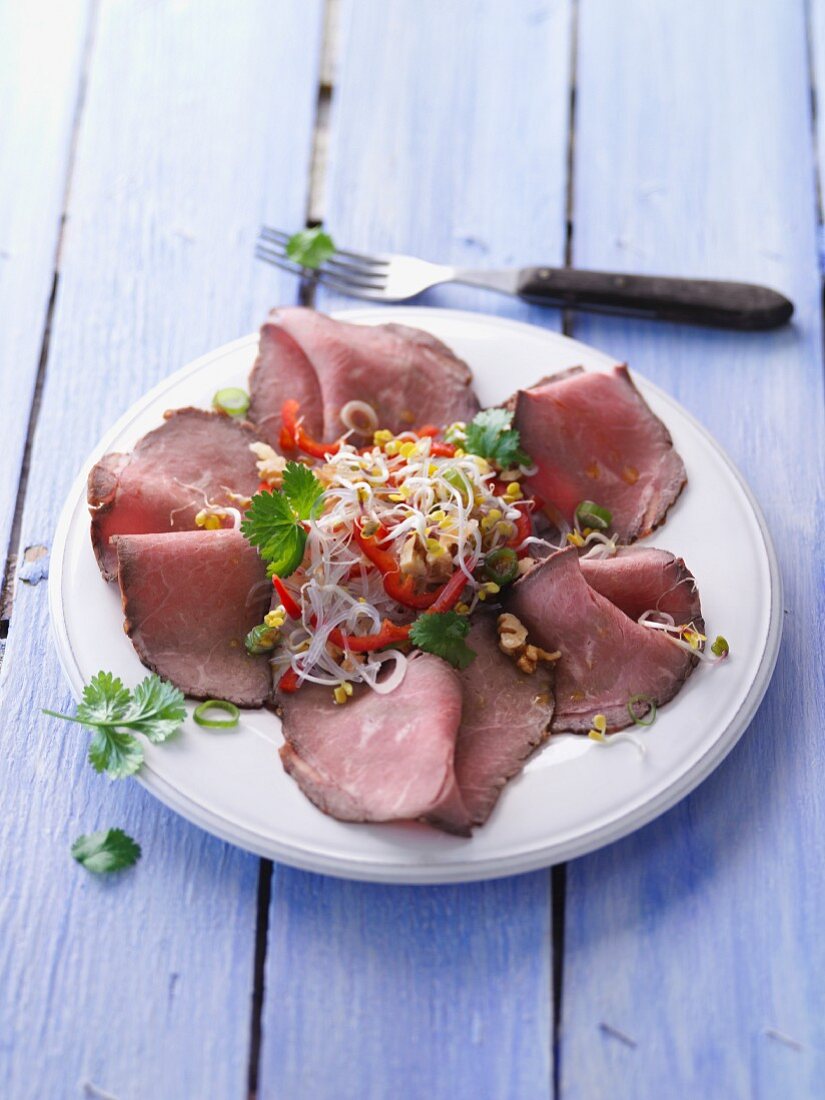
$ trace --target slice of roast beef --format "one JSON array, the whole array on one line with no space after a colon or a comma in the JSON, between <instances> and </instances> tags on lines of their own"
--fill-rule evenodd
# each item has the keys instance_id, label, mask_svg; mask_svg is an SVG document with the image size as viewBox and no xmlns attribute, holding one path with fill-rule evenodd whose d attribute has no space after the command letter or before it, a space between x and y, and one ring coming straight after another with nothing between
<instances>
[{"instance_id":1,"label":"slice of roast beef","mask_svg":"<svg viewBox=\"0 0 825 1100\"><path fill-rule=\"evenodd\" d=\"M163 534L119 535L115 541L126 630L142 662L188 695L198 698L219 698L244 707L260 707L268 698L272 687L268 656L248 656L244 643L247 632L260 622L270 607L271 586L258 553L237 531L198 531Z\"/></svg>"},{"instance_id":2,"label":"slice of roast beef","mask_svg":"<svg viewBox=\"0 0 825 1100\"><path fill-rule=\"evenodd\" d=\"M356 687L354 697L344 706L335 705L330 688L306 683L296 693L280 695L285 743L280 752L284 767L318 809L342 821L383 822L425 818L446 831L467 835L470 821L461 799L454 768L456 738L461 717L461 683L452 669L438 658L424 654L409 659L403 682L390 694L381 695L366 687Z\"/></svg>"},{"instance_id":3,"label":"slice of roast beef","mask_svg":"<svg viewBox=\"0 0 825 1100\"><path fill-rule=\"evenodd\" d=\"M508 595L507 608L526 626L530 640L548 650L560 650L562 655L555 665L555 710L551 726L552 732L585 732L592 727L595 714L605 714L610 732L632 724L626 705L631 697L642 693L660 706L675 696L692 670L695 659L659 632L638 624L586 582L574 547L550 555L514 584Z\"/></svg>"},{"instance_id":4,"label":"slice of roast beef","mask_svg":"<svg viewBox=\"0 0 825 1100\"><path fill-rule=\"evenodd\" d=\"M585 372L580 368L566 371L516 395L514 425L521 434L521 445L539 469L529 480L532 491L571 526L578 503L589 499L612 512L612 530L624 544L645 536L661 524L686 483L686 472L665 425L654 415L636 388L625 365L608 372Z\"/></svg>"},{"instance_id":5,"label":"slice of roast beef","mask_svg":"<svg viewBox=\"0 0 825 1100\"><path fill-rule=\"evenodd\" d=\"M107 454L88 474L87 497L92 516L91 535L96 558L104 578L112 581L117 575L117 554L109 539L117 535L193 530L195 516L207 503L232 506L231 492L245 496L253 494L259 482L255 456L248 447L260 437L248 424L222 414L193 408L167 411L164 424L142 437L131 454Z\"/></svg>"},{"instance_id":6,"label":"slice of roast beef","mask_svg":"<svg viewBox=\"0 0 825 1100\"><path fill-rule=\"evenodd\" d=\"M651 547L624 547L613 558L580 558L579 562L583 575L590 586L636 621L647 610L656 610L671 615L676 625L693 624L701 633L704 627L699 591L692 573L687 568L683 560L664 550Z\"/></svg>"},{"instance_id":7,"label":"slice of roast beef","mask_svg":"<svg viewBox=\"0 0 825 1100\"><path fill-rule=\"evenodd\" d=\"M283 400L291 397L299 401L308 431L319 440L335 441L346 429L339 416L343 405L352 400L363 400L375 410L380 427L398 432L428 423L440 425L472 418L480 407L471 387L472 376L468 366L438 339L420 330L396 324L369 326L338 321L309 309L287 308L272 311L262 330L259 355L250 377L250 416L268 443L278 448Z\"/></svg>"},{"instance_id":8,"label":"slice of roast beef","mask_svg":"<svg viewBox=\"0 0 825 1100\"><path fill-rule=\"evenodd\" d=\"M533 674L524 674L499 649L495 613L484 612L474 616L467 642L476 654L475 660L460 674L463 697L462 719L456 748L455 769L461 794L473 825L481 825L487 820L507 781L519 772L527 759L547 738L553 713L552 666L540 663Z\"/></svg>"}]
</instances>

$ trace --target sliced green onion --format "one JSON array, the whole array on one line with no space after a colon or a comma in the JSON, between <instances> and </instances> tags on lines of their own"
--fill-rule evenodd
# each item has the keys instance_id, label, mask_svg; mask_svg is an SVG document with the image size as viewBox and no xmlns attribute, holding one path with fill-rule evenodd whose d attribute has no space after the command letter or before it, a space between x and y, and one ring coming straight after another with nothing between
<instances>
[{"instance_id":1,"label":"sliced green onion","mask_svg":"<svg viewBox=\"0 0 825 1100\"><path fill-rule=\"evenodd\" d=\"M200 727L221 729L234 727L238 725L240 714L239 708L230 702L223 700L208 699L199 705L193 712L193 719ZM228 719L211 718L207 716L210 711L222 711L230 715Z\"/></svg>"},{"instance_id":2,"label":"sliced green onion","mask_svg":"<svg viewBox=\"0 0 825 1100\"><path fill-rule=\"evenodd\" d=\"M512 548L502 547L489 552L485 557L483 567L485 575L492 581L501 585L510 584L518 575L518 555Z\"/></svg>"},{"instance_id":3,"label":"sliced green onion","mask_svg":"<svg viewBox=\"0 0 825 1100\"><path fill-rule=\"evenodd\" d=\"M729 645L726 639L719 634L711 646L711 651L718 657L726 657L729 653Z\"/></svg>"},{"instance_id":4,"label":"sliced green onion","mask_svg":"<svg viewBox=\"0 0 825 1100\"><path fill-rule=\"evenodd\" d=\"M650 697L643 694L636 694L631 696L627 703L627 709L630 716L634 723L641 726L651 726L655 720L657 712L656 702ZM640 704L645 706L647 709L640 718L637 714L634 708Z\"/></svg>"},{"instance_id":5,"label":"sliced green onion","mask_svg":"<svg viewBox=\"0 0 825 1100\"><path fill-rule=\"evenodd\" d=\"M213 406L216 410L232 416L242 416L247 412L250 404L250 398L246 391L237 387L227 387L216 392L212 401Z\"/></svg>"},{"instance_id":6,"label":"sliced green onion","mask_svg":"<svg viewBox=\"0 0 825 1100\"><path fill-rule=\"evenodd\" d=\"M245 642L247 653L254 656L272 651L278 642L280 634L278 628L270 627L263 623L256 626L246 635Z\"/></svg>"},{"instance_id":7,"label":"sliced green onion","mask_svg":"<svg viewBox=\"0 0 825 1100\"><path fill-rule=\"evenodd\" d=\"M579 503L575 512L576 518L581 525L595 529L607 529L612 522L612 512L590 500L584 500Z\"/></svg>"}]
</instances>

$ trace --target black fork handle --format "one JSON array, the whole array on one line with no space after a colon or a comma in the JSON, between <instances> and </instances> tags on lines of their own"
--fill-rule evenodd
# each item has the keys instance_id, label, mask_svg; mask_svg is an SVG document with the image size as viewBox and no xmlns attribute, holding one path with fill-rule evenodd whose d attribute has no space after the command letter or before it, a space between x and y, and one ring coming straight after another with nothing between
<instances>
[{"instance_id":1,"label":"black fork handle","mask_svg":"<svg viewBox=\"0 0 825 1100\"><path fill-rule=\"evenodd\" d=\"M758 330L774 328L786 323L793 314L793 303L777 291L759 285L735 282L613 273L575 269L537 267L521 269L518 277L517 294L524 299L542 305L550 305L579 309L640 315L658 319L742 330Z\"/></svg>"}]
</instances>

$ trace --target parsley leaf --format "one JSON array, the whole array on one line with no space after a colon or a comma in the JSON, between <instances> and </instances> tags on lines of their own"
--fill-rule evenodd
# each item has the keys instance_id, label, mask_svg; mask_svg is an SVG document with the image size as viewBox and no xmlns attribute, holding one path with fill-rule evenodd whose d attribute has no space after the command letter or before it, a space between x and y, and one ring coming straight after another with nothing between
<instances>
[{"instance_id":1,"label":"parsley leaf","mask_svg":"<svg viewBox=\"0 0 825 1100\"><path fill-rule=\"evenodd\" d=\"M301 523L317 514L324 486L306 465L288 461L283 476L283 490L278 492L265 491L254 495L241 526L242 533L252 545L257 547L262 558L268 562L268 575L288 576L298 568L303 558L307 535Z\"/></svg>"},{"instance_id":2,"label":"parsley leaf","mask_svg":"<svg viewBox=\"0 0 825 1100\"><path fill-rule=\"evenodd\" d=\"M44 709L45 714L81 724L93 731L88 754L89 763L99 772L104 772L112 778L123 778L138 771L143 761L143 749L134 734L140 733L153 743L161 743L178 730L186 716L183 694L170 683L153 674L145 678L132 692L124 686L121 680L109 672L100 671L85 687L74 717Z\"/></svg>"},{"instance_id":3,"label":"parsley leaf","mask_svg":"<svg viewBox=\"0 0 825 1100\"><path fill-rule=\"evenodd\" d=\"M73 858L88 870L95 873L108 873L132 866L141 856L141 847L121 829L113 828L88 835L82 835L72 844L71 853Z\"/></svg>"},{"instance_id":4,"label":"parsley leaf","mask_svg":"<svg viewBox=\"0 0 825 1100\"><path fill-rule=\"evenodd\" d=\"M324 490L323 485L308 467L302 463L289 461L284 471L282 481L282 490L288 501L296 517L300 520L308 520L317 514L319 502Z\"/></svg>"},{"instance_id":5,"label":"parsley leaf","mask_svg":"<svg viewBox=\"0 0 825 1100\"><path fill-rule=\"evenodd\" d=\"M419 648L443 658L455 668L465 669L477 655L466 643L465 639L470 629L469 619L453 611L438 613L427 613L420 616L412 625L409 639Z\"/></svg>"},{"instance_id":6,"label":"parsley leaf","mask_svg":"<svg viewBox=\"0 0 825 1100\"><path fill-rule=\"evenodd\" d=\"M493 408L479 412L466 429L466 440L462 446L467 452L478 455L496 463L502 469L514 466L529 464L529 457L520 448L520 433L511 427L513 414L508 410L500 408Z\"/></svg>"},{"instance_id":7,"label":"parsley leaf","mask_svg":"<svg viewBox=\"0 0 825 1100\"><path fill-rule=\"evenodd\" d=\"M334 254L335 246L330 235L325 232L322 226L301 230L290 237L286 245L286 253L287 257L305 268L316 269Z\"/></svg>"}]
</instances>

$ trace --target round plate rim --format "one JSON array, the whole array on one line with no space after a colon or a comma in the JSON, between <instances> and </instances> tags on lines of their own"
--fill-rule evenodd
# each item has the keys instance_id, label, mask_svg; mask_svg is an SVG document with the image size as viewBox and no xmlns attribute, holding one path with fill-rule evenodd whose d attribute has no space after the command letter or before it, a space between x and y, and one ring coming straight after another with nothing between
<instances>
[{"instance_id":1,"label":"round plate rim","mask_svg":"<svg viewBox=\"0 0 825 1100\"><path fill-rule=\"evenodd\" d=\"M347 857L331 857L282 842L266 841L249 829L214 815L174 788L146 764L135 779L170 809L213 835L260 856L301 869L347 879L414 885L479 881L533 871L585 855L634 832L674 806L714 771L743 736L767 690L777 659L782 633L782 582L776 553L762 510L742 474L710 432L675 399L635 370L634 375L686 419L727 467L753 513L761 538L770 577L768 630L756 674L738 711L702 756L656 796L605 825L570 839L552 842L517 855L437 865L413 865L365 862ZM71 487L60 514L53 543L48 592L50 620L60 665L77 700L85 682L72 652L62 602L63 561L72 518L79 495L85 495L87 471L136 417L166 390L219 357L257 343L258 332L230 341L186 364L143 394L110 428L87 457ZM374 307L332 311L333 318L354 321L376 319L401 312L414 325L425 328L428 317L451 318L460 322L503 328L579 348L608 362L617 362L607 353L557 332L512 319L463 310L398 306L390 308Z\"/></svg>"}]
</instances>

